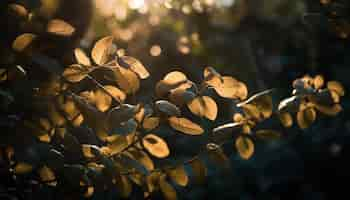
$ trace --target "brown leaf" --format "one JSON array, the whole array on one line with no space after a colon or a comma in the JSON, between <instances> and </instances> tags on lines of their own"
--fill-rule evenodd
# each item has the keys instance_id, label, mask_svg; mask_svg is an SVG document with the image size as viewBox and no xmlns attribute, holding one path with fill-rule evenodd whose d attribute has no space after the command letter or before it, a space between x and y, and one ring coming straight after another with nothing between
<instances>
[{"instance_id":1,"label":"brown leaf","mask_svg":"<svg viewBox=\"0 0 350 200\"><path fill-rule=\"evenodd\" d=\"M286 112L283 112L279 113L279 118L283 126L288 128L292 126L293 124L293 119L290 113Z\"/></svg>"},{"instance_id":2,"label":"brown leaf","mask_svg":"<svg viewBox=\"0 0 350 200\"><path fill-rule=\"evenodd\" d=\"M316 119L316 112L314 108L306 108L306 109L298 111L297 116L297 121L300 128L305 129L311 126L311 125Z\"/></svg>"},{"instance_id":3,"label":"brown leaf","mask_svg":"<svg viewBox=\"0 0 350 200\"><path fill-rule=\"evenodd\" d=\"M74 51L75 58L79 64L81 64L87 66L91 66L91 62L90 59L85 53L82 49L78 48L77 47Z\"/></svg>"},{"instance_id":4,"label":"brown leaf","mask_svg":"<svg viewBox=\"0 0 350 200\"><path fill-rule=\"evenodd\" d=\"M340 83L336 81L329 81L327 84L327 88L332 91L335 91L339 96L343 96L345 95L345 91L344 88L341 83Z\"/></svg>"},{"instance_id":5,"label":"brown leaf","mask_svg":"<svg viewBox=\"0 0 350 200\"><path fill-rule=\"evenodd\" d=\"M82 80L87 76L90 71L84 67L80 65L76 64L73 64L65 69L63 73L63 76L67 81L75 83L76 82L80 82Z\"/></svg>"},{"instance_id":6,"label":"brown leaf","mask_svg":"<svg viewBox=\"0 0 350 200\"><path fill-rule=\"evenodd\" d=\"M181 88L175 88L177 89L173 89L170 91L169 100L173 103L179 106L186 104L191 101L196 97L196 94L193 92L187 89Z\"/></svg>"},{"instance_id":7,"label":"brown leaf","mask_svg":"<svg viewBox=\"0 0 350 200\"><path fill-rule=\"evenodd\" d=\"M178 71L174 71L169 73L162 79L168 84L173 85L187 81L187 76L183 73Z\"/></svg>"},{"instance_id":8,"label":"brown leaf","mask_svg":"<svg viewBox=\"0 0 350 200\"><path fill-rule=\"evenodd\" d=\"M14 173L17 174L25 174L29 173L33 170L33 166L30 164L22 162L18 163L17 163L14 169Z\"/></svg>"},{"instance_id":9,"label":"brown leaf","mask_svg":"<svg viewBox=\"0 0 350 200\"><path fill-rule=\"evenodd\" d=\"M66 36L64 37L70 36L75 32L75 28L70 24L64 21L65 20L57 19L53 19L48 22L47 28L47 32L55 35L62 36Z\"/></svg>"},{"instance_id":10,"label":"brown leaf","mask_svg":"<svg viewBox=\"0 0 350 200\"><path fill-rule=\"evenodd\" d=\"M43 166L40 170L39 168L39 173L41 180L41 181L46 182L50 182L49 185L54 186L56 186L57 182L56 180L55 182L56 177L55 174L52 169L48 168L47 166Z\"/></svg>"},{"instance_id":11,"label":"brown leaf","mask_svg":"<svg viewBox=\"0 0 350 200\"><path fill-rule=\"evenodd\" d=\"M149 131L154 129L158 127L160 122L160 118L156 117L147 117L143 120L142 127L147 131Z\"/></svg>"},{"instance_id":12,"label":"brown leaf","mask_svg":"<svg viewBox=\"0 0 350 200\"><path fill-rule=\"evenodd\" d=\"M8 5L8 7L11 13L12 11L16 16L24 18L27 18L28 14L28 13L27 9L23 6L19 4L12 3Z\"/></svg>"},{"instance_id":13,"label":"brown leaf","mask_svg":"<svg viewBox=\"0 0 350 200\"><path fill-rule=\"evenodd\" d=\"M120 102L122 102L125 100L126 96L123 91L122 91L115 87L110 85L106 85L108 86L104 86L104 91L103 89L99 89L95 91L94 96L96 106L100 111L104 112L108 110L112 104L112 96ZM108 95L107 93L108 91Z\"/></svg>"},{"instance_id":14,"label":"brown leaf","mask_svg":"<svg viewBox=\"0 0 350 200\"><path fill-rule=\"evenodd\" d=\"M163 194L165 200L175 200L177 199L177 195L176 190L166 181L166 177L167 176L163 175L159 178L159 185L160 189Z\"/></svg>"},{"instance_id":15,"label":"brown leaf","mask_svg":"<svg viewBox=\"0 0 350 200\"><path fill-rule=\"evenodd\" d=\"M208 96L201 96L203 97L198 97L189 102L187 105L190 111L194 114L200 117L205 117L210 120L215 120L217 116L218 110L216 102L210 97Z\"/></svg>"},{"instance_id":16,"label":"brown leaf","mask_svg":"<svg viewBox=\"0 0 350 200\"><path fill-rule=\"evenodd\" d=\"M188 184L188 178L187 174L183 165L179 165L173 169L167 171L167 175L177 184L184 187Z\"/></svg>"},{"instance_id":17,"label":"brown leaf","mask_svg":"<svg viewBox=\"0 0 350 200\"><path fill-rule=\"evenodd\" d=\"M132 71L121 67L118 67L114 69L114 70L117 80L116 80L119 86L125 93L130 94L135 94L138 90L140 87L140 81L137 75Z\"/></svg>"},{"instance_id":18,"label":"brown leaf","mask_svg":"<svg viewBox=\"0 0 350 200\"><path fill-rule=\"evenodd\" d=\"M170 117L169 120L170 126L176 130L186 134L193 135L200 135L204 133L204 131L200 126L185 118Z\"/></svg>"},{"instance_id":19,"label":"brown leaf","mask_svg":"<svg viewBox=\"0 0 350 200\"><path fill-rule=\"evenodd\" d=\"M242 136L239 136L236 140L235 145L238 151L240 156L244 159L247 160L253 155L254 151L254 144L253 142L250 138Z\"/></svg>"},{"instance_id":20,"label":"brown leaf","mask_svg":"<svg viewBox=\"0 0 350 200\"><path fill-rule=\"evenodd\" d=\"M202 161L197 158L198 159L194 159L190 164L192 171L194 175L195 180L197 184L201 184L204 183L205 179L207 175L207 169L203 163Z\"/></svg>"},{"instance_id":21,"label":"brown leaf","mask_svg":"<svg viewBox=\"0 0 350 200\"><path fill-rule=\"evenodd\" d=\"M152 134L148 134L142 139L142 143L145 149L152 155L158 158L164 158L168 157L170 153L167 143L161 138L156 135Z\"/></svg>"},{"instance_id":22,"label":"brown leaf","mask_svg":"<svg viewBox=\"0 0 350 200\"><path fill-rule=\"evenodd\" d=\"M149 73L142 63L140 61L133 57L127 56L123 56L118 58L118 64L123 67L126 68L130 69L138 75L141 79L145 79L149 77L150 74Z\"/></svg>"},{"instance_id":23,"label":"brown leaf","mask_svg":"<svg viewBox=\"0 0 350 200\"><path fill-rule=\"evenodd\" d=\"M29 33L25 33L20 35L13 41L12 46L13 49L18 52L22 52L29 48L33 43L37 37L35 34Z\"/></svg>"},{"instance_id":24,"label":"brown leaf","mask_svg":"<svg viewBox=\"0 0 350 200\"><path fill-rule=\"evenodd\" d=\"M108 59L112 52L113 38L112 36L107 36L97 41L94 46L91 52L91 56L94 62L98 65L102 65L106 63L107 63Z\"/></svg>"}]
</instances>

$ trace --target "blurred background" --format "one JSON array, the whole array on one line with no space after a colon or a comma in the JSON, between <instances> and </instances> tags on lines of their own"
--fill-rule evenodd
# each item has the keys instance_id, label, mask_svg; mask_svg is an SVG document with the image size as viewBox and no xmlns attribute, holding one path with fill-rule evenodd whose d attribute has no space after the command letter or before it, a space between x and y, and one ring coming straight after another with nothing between
<instances>
[{"instance_id":1,"label":"blurred background","mask_svg":"<svg viewBox=\"0 0 350 200\"><path fill-rule=\"evenodd\" d=\"M221 74L228 74L246 83L251 94L270 88L278 88L279 94L286 96L291 92L290 86L293 80L306 74L312 75L321 74L328 80L338 80L348 89L350 85L350 47L349 43L350 25L350 2L345 0L180 0L94 0L95 6L92 26L80 45L88 49L96 39L112 33L115 37L117 46L127 54L140 59L151 72L151 83L159 80L168 72L176 69L184 72L195 81L202 79L202 69L207 66L215 67ZM205 186L185 188L181 196L185 199L301 199L333 199L346 193L347 189L341 182L350 179L348 159L350 155L350 127L349 110L350 102L347 94L343 102L344 111L337 117L332 119L319 117L314 127L303 131L296 128L283 131L289 139L280 143L260 144L253 158L249 161L242 161L235 155L231 155L233 169L231 173L224 173L217 171L211 171L209 180ZM267 122L266 126L277 125Z\"/></svg>"},{"instance_id":2,"label":"blurred background","mask_svg":"<svg viewBox=\"0 0 350 200\"><path fill-rule=\"evenodd\" d=\"M142 84L141 96L152 96L155 83L167 73L176 70L183 71L194 81L201 81L203 69L208 66L213 67L222 74L230 75L246 83L250 95L266 89L277 88L277 96L290 96L292 81L306 74L313 76L321 73L327 81L336 80L342 83L346 89L350 88L350 4L349 0L93 0L93 12L88 11L84 4L76 3L85 1L72 0L71 12L78 16L91 17L91 25L78 45L89 53L95 41L107 35L113 35L119 51L139 59L151 73L151 77ZM342 102L343 112L335 118L331 118L319 116L313 127L302 131L296 127L283 131L287 139L280 142L258 144L253 158L248 161L241 160L232 150L232 144L227 147L232 168L229 172L211 167L206 184L184 188L177 188L180 199L231 199L250 200L261 199L274 200L283 199L318 200L344 198L348 190L346 182L350 177L350 117L350 99L347 93ZM46 3L46 7L54 6L55 0L26 0L25 5L31 7L39 6L35 2ZM277 123L267 121L263 127L276 127ZM105 195L103 199L113 199Z\"/></svg>"}]
</instances>

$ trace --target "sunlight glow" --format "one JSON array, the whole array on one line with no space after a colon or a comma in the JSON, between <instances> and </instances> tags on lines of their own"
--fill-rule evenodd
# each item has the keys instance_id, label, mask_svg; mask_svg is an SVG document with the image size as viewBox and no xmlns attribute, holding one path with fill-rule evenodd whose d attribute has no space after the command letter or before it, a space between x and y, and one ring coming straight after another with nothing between
<instances>
[{"instance_id":1,"label":"sunlight glow","mask_svg":"<svg viewBox=\"0 0 350 200\"><path fill-rule=\"evenodd\" d=\"M128 4L131 9L140 9L145 5L145 1L143 0L130 0L129 3L130 4Z\"/></svg>"}]
</instances>

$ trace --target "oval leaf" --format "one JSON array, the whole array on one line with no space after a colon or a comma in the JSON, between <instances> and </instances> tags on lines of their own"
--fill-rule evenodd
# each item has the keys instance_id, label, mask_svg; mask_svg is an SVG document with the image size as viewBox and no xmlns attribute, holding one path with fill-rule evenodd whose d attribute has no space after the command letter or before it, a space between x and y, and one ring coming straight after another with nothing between
<instances>
[{"instance_id":1,"label":"oval leaf","mask_svg":"<svg viewBox=\"0 0 350 200\"><path fill-rule=\"evenodd\" d=\"M184 118L170 117L169 120L170 126L176 130L186 134L193 135L200 135L204 133L204 131L199 125L194 123L188 119Z\"/></svg>"},{"instance_id":2,"label":"oval leaf","mask_svg":"<svg viewBox=\"0 0 350 200\"><path fill-rule=\"evenodd\" d=\"M112 50L113 38L112 36L108 36L106 37L105 37L96 42L91 52L91 56L93 60L97 65L101 65L105 64L108 60Z\"/></svg>"},{"instance_id":3,"label":"oval leaf","mask_svg":"<svg viewBox=\"0 0 350 200\"><path fill-rule=\"evenodd\" d=\"M161 138L156 135L152 134L148 134L142 139L142 143L145 149L152 155L158 158L163 158L168 157L170 153L167 143Z\"/></svg>"},{"instance_id":4,"label":"oval leaf","mask_svg":"<svg viewBox=\"0 0 350 200\"><path fill-rule=\"evenodd\" d=\"M243 159L247 160L253 155L254 151L254 144L252 140L250 138L242 136L239 136L236 140L235 145L239 154Z\"/></svg>"},{"instance_id":5,"label":"oval leaf","mask_svg":"<svg viewBox=\"0 0 350 200\"><path fill-rule=\"evenodd\" d=\"M33 44L33 41L38 37L34 34L30 33L26 33L19 35L14 41L12 44L12 48L16 51L18 52L22 52L24 51Z\"/></svg>"},{"instance_id":6,"label":"oval leaf","mask_svg":"<svg viewBox=\"0 0 350 200\"><path fill-rule=\"evenodd\" d=\"M123 67L131 69L134 72L142 79L144 79L148 78L150 74L149 73L142 63L140 61L133 57L127 56L123 56L119 58L118 59L118 64Z\"/></svg>"},{"instance_id":7,"label":"oval leaf","mask_svg":"<svg viewBox=\"0 0 350 200\"><path fill-rule=\"evenodd\" d=\"M66 36L64 37L70 36L75 32L75 28L70 24L64 21L65 20L57 19L52 19L54 20L50 20L47 26L47 32L52 34L62 36Z\"/></svg>"},{"instance_id":8,"label":"oval leaf","mask_svg":"<svg viewBox=\"0 0 350 200\"><path fill-rule=\"evenodd\" d=\"M91 66L91 62L90 59L85 53L82 49L78 48L77 47L74 51L75 58L79 64L81 64L87 66Z\"/></svg>"},{"instance_id":9,"label":"oval leaf","mask_svg":"<svg viewBox=\"0 0 350 200\"><path fill-rule=\"evenodd\" d=\"M214 120L216 119L218 110L216 102L210 97L208 96L201 96L203 97L198 97L189 102L187 105L190 111L194 114L200 117L205 117L210 120Z\"/></svg>"}]
</instances>

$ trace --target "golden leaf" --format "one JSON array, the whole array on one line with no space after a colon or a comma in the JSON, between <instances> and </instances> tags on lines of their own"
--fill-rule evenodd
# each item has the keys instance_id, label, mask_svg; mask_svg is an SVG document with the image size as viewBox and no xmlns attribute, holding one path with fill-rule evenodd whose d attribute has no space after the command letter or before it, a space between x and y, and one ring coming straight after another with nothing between
<instances>
[{"instance_id":1,"label":"golden leaf","mask_svg":"<svg viewBox=\"0 0 350 200\"><path fill-rule=\"evenodd\" d=\"M149 131L154 129L158 127L160 122L160 118L156 117L148 117L144 119L142 125L145 130Z\"/></svg>"},{"instance_id":2,"label":"golden leaf","mask_svg":"<svg viewBox=\"0 0 350 200\"><path fill-rule=\"evenodd\" d=\"M94 191L94 187L90 186L89 186L84 194L84 197L87 198L91 197L93 195Z\"/></svg>"},{"instance_id":3,"label":"golden leaf","mask_svg":"<svg viewBox=\"0 0 350 200\"><path fill-rule=\"evenodd\" d=\"M159 179L159 186L162 193L163 193L164 199L169 200L176 200L177 198L177 194L175 189L166 181L166 177L165 175L161 175L161 177Z\"/></svg>"},{"instance_id":4,"label":"golden leaf","mask_svg":"<svg viewBox=\"0 0 350 200\"><path fill-rule=\"evenodd\" d=\"M75 32L75 28L70 24L64 21L65 20L57 19L53 19L48 22L47 28L47 32L53 34L61 36L66 36L64 37L70 36Z\"/></svg>"},{"instance_id":5,"label":"golden leaf","mask_svg":"<svg viewBox=\"0 0 350 200\"><path fill-rule=\"evenodd\" d=\"M183 165L179 165L173 169L171 169L167 171L167 175L176 183L181 186L185 187L188 183L188 178L187 174Z\"/></svg>"},{"instance_id":6,"label":"golden leaf","mask_svg":"<svg viewBox=\"0 0 350 200\"><path fill-rule=\"evenodd\" d=\"M49 182L47 183L52 186L56 186L57 185L57 181L55 181L56 177L55 174L52 169L48 168L47 166L43 166L40 170L39 168L39 175L41 179L41 181L45 182Z\"/></svg>"},{"instance_id":7,"label":"golden leaf","mask_svg":"<svg viewBox=\"0 0 350 200\"><path fill-rule=\"evenodd\" d=\"M106 63L107 63L108 60L112 50L113 38L112 36L107 36L97 41L94 46L91 52L91 56L94 62L98 65L102 65Z\"/></svg>"},{"instance_id":8,"label":"golden leaf","mask_svg":"<svg viewBox=\"0 0 350 200\"><path fill-rule=\"evenodd\" d=\"M109 154L113 155L117 154L121 152L129 145L127 140L125 136L119 135L118 134L115 140L111 142L107 145L110 150Z\"/></svg>"},{"instance_id":9,"label":"golden leaf","mask_svg":"<svg viewBox=\"0 0 350 200\"><path fill-rule=\"evenodd\" d=\"M205 179L205 178L207 175L207 169L203 163L202 161L197 158L190 163L192 170L192 171L194 175L195 180L197 184L201 184L204 183Z\"/></svg>"},{"instance_id":10,"label":"golden leaf","mask_svg":"<svg viewBox=\"0 0 350 200\"><path fill-rule=\"evenodd\" d=\"M140 87L140 81L137 75L132 71L131 70L120 67L116 67L114 70L115 74L117 78L117 83L122 90L126 93L129 94L133 94L137 92Z\"/></svg>"},{"instance_id":11,"label":"golden leaf","mask_svg":"<svg viewBox=\"0 0 350 200\"><path fill-rule=\"evenodd\" d=\"M170 126L176 130L186 134L193 135L200 135L204 133L204 131L199 125L194 123L188 119L184 118L170 117L169 120Z\"/></svg>"},{"instance_id":12,"label":"golden leaf","mask_svg":"<svg viewBox=\"0 0 350 200\"><path fill-rule=\"evenodd\" d=\"M118 64L123 67L128 68L129 68L138 75L141 79L145 79L149 77L150 74L149 73L142 63L140 61L133 57L127 56L123 56L118 58Z\"/></svg>"},{"instance_id":13,"label":"golden leaf","mask_svg":"<svg viewBox=\"0 0 350 200\"><path fill-rule=\"evenodd\" d=\"M283 126L288 128L292 126L293 124L293 120L291 114L287 112L283 112L279 113L279 118Z\"/></svg>"},{"instance_id":14,"label":"golden leaf","mask_svg":"<svg viewBox=\"0 0 350 200\"><path fill-rule=\"evenodd\" d=\"M152 134L148 134L142 139L142 143L145 149L152 155L158 158L163 158L168 157L170 153L167 143L161 138L156 135Z\"/></svg>"},{"instance_id":15,"label":"golden leaf","mask_svg":"<svg viewBox=\"0 0 350 200\"><path fill-rule=\"evenodd\" d=\"M254 144L253 142L250 138L242 136L239 136L236 140L235 145L238 151L240 156L244 159L247 160L253 155L254 151Z\"/></svg>"},{"instance_id":16,"label":"golden leaf","mask_svg":"<svg viewBox=\"0 0 350 200\"><path fill-rule=\"evenodd\" d=\"M136 160L142 164L148 171L151 171L155 169L154 163L153 162L149 155L143 151L138 150L140 149L131 148L129 151L129 152L132 156L132 158Z\"/></svg>"},{"instance_id":17,"label":"golden leaf","mask_svg":"<svg viewBox=\"0 0 350 200\"><path fill-rule=\"evenodd\" d=\"M80 65L76 64L73 64L65 69L63 73L63 76L67 81L75 83L76 82L80 82L82 80L87 76L90 71L84 67Z\"/></svg>"},{"instance_id":18,"label":"golden leaf","mask_svg":"<svg viewBox=\"0 0 350 200\"><path fill-rule=\"evenodd\" d=\"M79 64L81 64L87 66L91 66L91 62L90 59L85 53L82 49L78 48L77 47L74 51L75 58Z\"/></svg>"},{"instance_id":19,"label":"golden leaf","mask_svg":"<svg viewBox=\"0 0 350 200\"><path fill-rule=\"evenodd\" d=\"M324 84L324 80L323 76L319 75L318 75L314 77L313 82L315 89L320 89Z\"/></svg>"},{"instance_id":20,"label":"golden leaf","mask_svg":"<svg viewBox=\"0 0 350 200\"><path fill-rule=\"evenodd\" d=\"M233 78L228 76L223 76L225 77L222 77L221 81L210 82L206 82L211 86L214 87L215 90L220 96L225 98L236 99L238 98L242 100L246 98L248 94L248 92L247 88L244 83L240 82Z\"/></svg>"},{"instance_id":21,"label":"golden leaf","mask_svg":"<svg viewBox=\"0 0 350 200\"><path fill-rule=\"evenodd\" d=\"M168 84L171 85L175 85L179 83L182 83L187 81L187 76L183 73L178 71L174 71L169 73L162 79Z\"/></svg>"},{"instance_id":22,"label":"golden leaf","mask_svg":"<svg viewBox=\"0 0 350 200\"><path fill-rule=\"evenodd\" d=\"M327 84L327 88L332 91L335 91L339 96L343 96L345 95L345 91L344 88L341 83L340 83L336 81L329 81Z\"/></svg>"},{"instance_id":23,"label":"golden leaf","mask_svg":"<svg viewBox=\"0 0 350 200\"><path fill-rule=\"evenodd\" d=\"M38 37L34 34L30 33L25 33L20 35L13 41L12 46L12 47L15 51L20 52L24 51L33 44L34 40Z\"/></svg>"},{"instance_id":24,"label":"golden leaf","mask_svg":"<svg viewBox=\"0 0 350 200\"><path fill-rule=\"evenodd\" d=\"M14 12L14 14L15 14L19 17L27 18L26 17L28 16L28 12L26 8L23 6L19 4L17 4L11 3L13 4L9 4L8 7L10 11Z\"/></svg>"},{"instance_id":25,"label":"golden leaf","mask_svg":"<svg viewBox=\"0 0 350 200\"><path fill-rule=\"evenodd\" d=\"M215 120L217 116L218 110L217 104L216 103L211 97L207 96L201 96L203 97L198 97L189 102L187 105L190 111L194 114L200 117L205 117L210 120Z\"/></svg>"},{"instance_id":26,"label":"golden leaf","mask_svg":"<svg viewBox=\"0 0 350 200\"><path fill-rule=\"evenodd\" d=\"M331 106L323 105L319 104L315 104L316 109L322 113L330 116L335 116L340 112L342 111L342 108L340 104L335 104Z\"/></svg>"},{"instance_id":27,"label":"golden leaf","mask_svg":"<svg viewBox=\"0 0 350 200\"><path fill-rule=\"evenodd\" d=\"M25 174L29 173L33 170L33 166L32 165L28 163L20 162L21 163L17 163L14 169L14 173L17 174Z\"/></svg>"},{"instance_id":28,"label":"golden leaf","mask_svg":"<svg viewBox=\"0 0 350 200\"><path fill-rule=\"evenodd\" d=\"M309 127L315 121L316 117L316 113L315 109L311 108L306 108L306 109L298 111L297 116L297 121L300 128L305 129Z\"/></svg>"}]
</instances>

